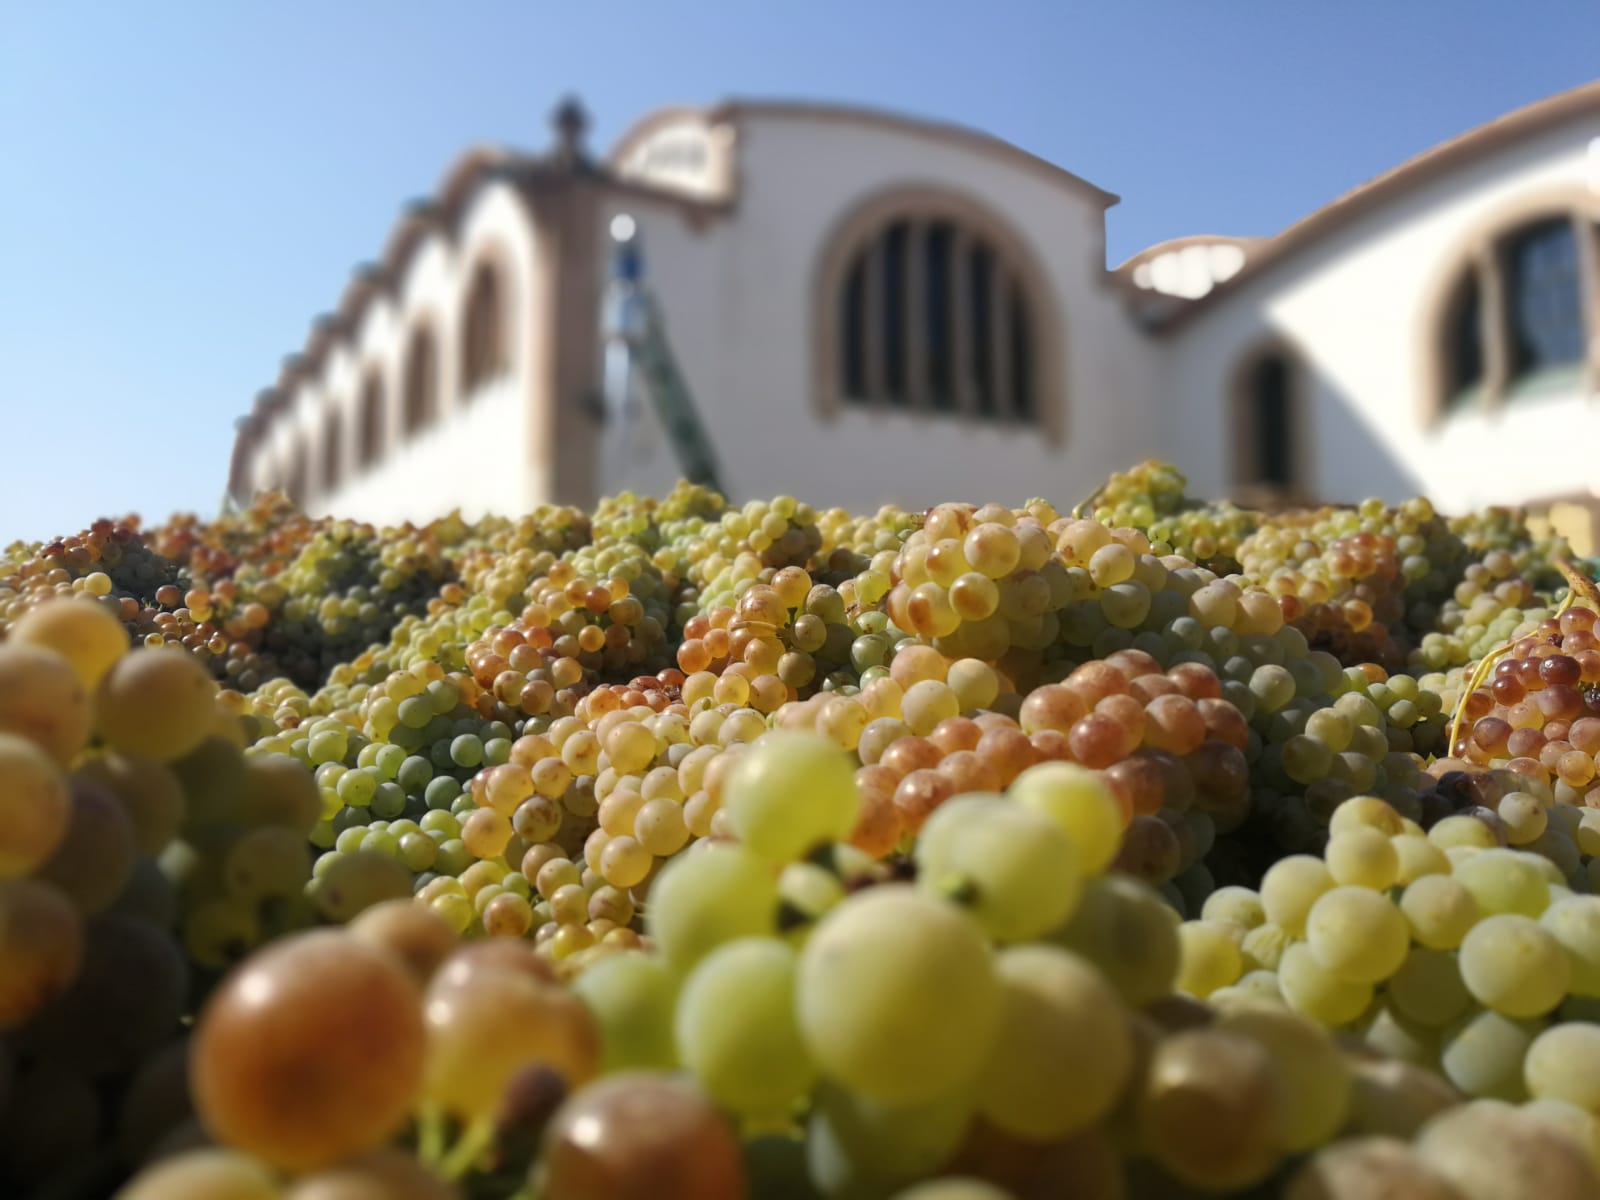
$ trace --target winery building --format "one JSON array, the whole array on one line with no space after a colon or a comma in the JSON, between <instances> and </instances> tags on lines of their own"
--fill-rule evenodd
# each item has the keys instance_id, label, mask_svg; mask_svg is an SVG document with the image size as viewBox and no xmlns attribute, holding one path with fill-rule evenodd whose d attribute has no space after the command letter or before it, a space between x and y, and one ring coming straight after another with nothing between
<instances>
[{"instance_id":1,"label":"winery building","mask_svg":"<svg viewBox=\"0 0 1600 1200\"><path fill-rule=\"evenodd\" d=\"M1112 469L1155 455L1178 463L1198 494L1342 499L1426 493L1448 510L1493 503L1594 505L1600 477L1584 447L1600 445L1600 82L1521 109L1404 162L1270 237L1189 236L1152 247L1115 268L1105 263L1105 215L1117 196L1024 150L968 129L871 111L814 104L749 102L660 110L641 119L603 157L588 150L583 111L563 104L547 152L473 149L450 169L432 198L413 204L240 423L228 481L233 499L281 486L310 510L379 521L425 520L449 511L519 513L545 500L583 504L624 489L659 493L696 468L736 499L785 493L860 509L954 498L1076 502Z\"/></svg>"}]
</instances>

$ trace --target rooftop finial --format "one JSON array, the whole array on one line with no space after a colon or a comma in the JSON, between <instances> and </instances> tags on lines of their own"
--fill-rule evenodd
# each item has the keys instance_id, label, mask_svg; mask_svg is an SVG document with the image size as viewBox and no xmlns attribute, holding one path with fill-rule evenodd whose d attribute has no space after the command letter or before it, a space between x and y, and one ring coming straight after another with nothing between
<instances>
[{"instance_id":1,"label":"rooftop finial","mask_svg":"<svg viewBox=\"0 0 1600 1200\"><path fill-rule=\"evenodd\" d=\"M551 123L556 135L554 156L566 164L576 164L585 160L586 154L584 144L589 125L588 115L581 102L576 96L569 95L562 100L552 114Z\"/></svg>"}]
</instances>

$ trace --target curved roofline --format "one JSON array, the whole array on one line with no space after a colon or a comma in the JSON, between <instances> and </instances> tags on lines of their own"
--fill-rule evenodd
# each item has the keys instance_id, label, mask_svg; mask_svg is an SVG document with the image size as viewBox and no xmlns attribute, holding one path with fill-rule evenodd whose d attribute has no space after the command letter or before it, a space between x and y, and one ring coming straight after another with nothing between
<instances>
[{"instance_id":1,"label":"curved roofline","mask_svg":"<svg viewBox=\"0 0 1600 1200\"><path fill-rule=\"evenodd\" d=\"M825 121L869 126L886 131L932 139L950 145L1003 157L1014 165L1043 174L1048 180L1067 187L1104 210L1120 203L1120 197L1051 162L1002 139L964 125L865 106L806 100L729 99L707 107L679 103L656 109L631 124L615 142L605 161L615 169L646 138L666 125L688 118L698 118L710 124L736 123L745 118Z\"/></svg>"},{"instance_id":2,"label":"curved roofline","mask_svg":"<svg viewBox=\"0 0 1600 1200\"><path fill-rule=\"evenodd\" d=\"M1204 296L1176 310L1158 325L1162 330L1178 328L1274 266L1395 199L1477 159L1589 113L1600 112L1600 79L1528 104L1435 145L1351 189L1262 242L1238 272Z\"/></svg>"},{"instance_id":3,"label":"curved roofline","mask_svg":"<svg viewBox=\"0 0 1600 1200\"><path fill-rule=\"evenodd\" d=\"M1151 245L1137 252L1113 269L1113 274L1127 274L1139 265L1167 253L1174 252L1196 245L1229 245L1236 246L1245 251L1247 258L1251 250L1269 240L1257 236L1210 235L1198 234L1171 238Z\"/></svg>"}]
</instances>

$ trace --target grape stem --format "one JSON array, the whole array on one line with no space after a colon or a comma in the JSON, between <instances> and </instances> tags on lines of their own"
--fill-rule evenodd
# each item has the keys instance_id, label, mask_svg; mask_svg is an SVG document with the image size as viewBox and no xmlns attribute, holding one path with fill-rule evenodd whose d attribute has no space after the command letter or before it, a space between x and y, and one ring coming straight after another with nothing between
<instances>
[{"instance_id":1,"label":"grape stem","mask_svg":"<svg viewBox=\"0 0 1600 1200\"><path fill-rule=\"evenodd\" d=\"M423 1162L432 1167L438 1166L444 1154L444 1126L442 1114L436 1106L428 1105L419 1113L418 1150Z\"/></svg>"},{"instance_id":2,"label":"grape stem","mask_svg":"<svg viewBox=\"0 0 1600 1200\"><path fill-rule=\"evenodd\" d=\"M935 893L951 903L964 907L970 907L979 899L979 890L974 881L965 875L952 873L939 879L934 888Z\"/></svg>"},{"instance_id":3,"label":"grape stem","mask_svg":"<svg viewBox=\"0 0 1600 1200\"><path fill-rule=\"evenodd\" d=\"M1513 639L1481 658L1459 698L1452 719L1446 753L1455 755L1469 698L1483 684L1495 662L1510 652L1517 639ZM1559 557L1553 563L1569 583L1569 592L1552 616L1557 618L1581 599L1591 609L1600 612L1600 589L1567 558Z\"/></svg>"},{"instance_id":4,"label":"grape stem","mask_svg":"<svg viewBox=\"0 0 1600 1200\"><path fill-rule=\"evenodd\" d=\"M457 1181L469 1172L494 1141L495 1129L493 1118L483 1117L468 1126L443 1160L439 1173L447 1181Z\"/></svg>"}]
</instances>

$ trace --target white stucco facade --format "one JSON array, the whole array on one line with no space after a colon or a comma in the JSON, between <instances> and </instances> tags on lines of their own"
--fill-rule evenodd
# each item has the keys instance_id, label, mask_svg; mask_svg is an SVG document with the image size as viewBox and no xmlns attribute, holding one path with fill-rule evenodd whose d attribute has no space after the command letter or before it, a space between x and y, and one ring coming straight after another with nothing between
<instances>
[{"instance_id":1,"label":"white stucco facade","mask_svg":"<svg viewBox=\"0 0 1600 1200\"><path fill-rule=\"evenodd\" d=\"M1268 351L1287 364L1293 493L1331 499L1428 494L1446 509L1590 496L1600 483L1581 455L1535 456L1541 436L1600 438L1600 84L1552 99L1419 156L1271 239L1187 238L1155 247L1114 271L1104 262L1104 213L1115 197L993 138L909 119L816 106L747 104L665 111L641 121L603 165L586 165L569 110L563 148L542 160L481 153L456 166L430 210L401 222L377 271L358 283L242 426L230 487L236 496L298 479L306 509L383 522L428 520L447 511L519 513L542 501L581 503L624 489L661 494L682 472L670 441L649 410L626 432L596 419L604 377L600 311L614 227L632 227L671 347L734 499L785 493L866 511L886 501L918 507L949 498L1077 501L1113 470L1154 454L1179 464L1199 494L1226 495L1253 481L1241 374ZM1038 391L1027 419L1000 419L972 402L838 403L841 246L895 217L901 203L923 238L932 220L992 246L1032 321L1026 370ZM1573 221L1586 348L1571 369L1530 386L1487 351L1499 392L1479 410L1441 405L1445 328L1458 285L1516 228L1557 216ZM469 296L482 263L494 271L496 362L490 379L464 386ZM423 324L437 341L437 419L409 436L402 426L408 355ZM984 319L962 327L964 274L944 279L954 314L940 336L963 381ZM360 460L361 397L371 377L382 380L385 438L371 465ZM938 268L933 257L905 274L909 296ZM339 422L337 467L327 471L330 420ZM904 356L921 352L913 316ZM882 297L869 271L864 295Z\"/></svg>"}]
</instances>

